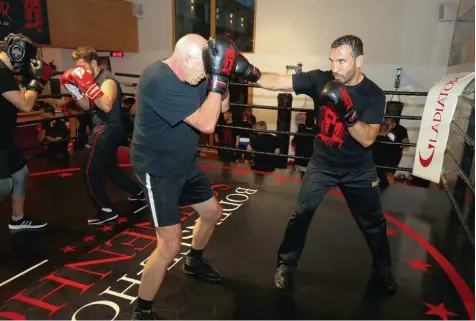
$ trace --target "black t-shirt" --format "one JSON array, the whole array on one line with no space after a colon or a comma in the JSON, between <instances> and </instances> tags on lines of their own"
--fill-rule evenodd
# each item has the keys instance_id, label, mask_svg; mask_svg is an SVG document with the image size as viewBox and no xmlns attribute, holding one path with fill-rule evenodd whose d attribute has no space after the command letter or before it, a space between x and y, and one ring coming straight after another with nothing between
<instances>
[{"instance_id":1,"label":"black t-shirt","mask_svg":"<svg viewBox=\"0 0 476 321\"><path fill-rule=\"evenodd\" d=\"M274 153L277 148L279 147L279 143L277 137L270 134L258 134L252 136L250 140L250 145L253 150L261 152L265 152ZM253 154L254 162L254 169L264 171L273 171L276 167L276 156L267 155L259 154Z\"/></svg>"},{"instance_id":2,"label":"black t-shirt","mask_svg":"<svg viewBox=\"0 0 476 321\"><path fill-rule=\"evenodd\" d=\"M302 133L307 134L313 136L294 136L292 141L295 146L295 156L307 157L311 157L313 150L313 144L315 132L316 130L304 127L299 127L297 133ZM295 159L295 165L302 166L307 166L310 160L300 159Z\"/></svg>"},{"instance_id":3,"label":"black t-shirt","mask_svg":"<svg viewBox=\"0 0 476 321\"><path fill-rule=\"evenodd\" d=\"M390 141L395 142L401 143L404 139L408 138L408 134L406 128L401 125L396 125L387 135ZM396 167L400 161L402 157L403 151L402 147L399 145L388 145L389 155L390 153L389 158L393 160L393 163L396 163Z\"/></svg>"},{"instance_id":4,"label":"black t-shirt","mask_svg":"<svg viewBox=\"0 0 476 321\"><path fill-rule=\"evenodd\" d=\"M375 142L371 145L371 147L373 154L374 161L376 165L385 166L392 166L391 157L390 158L391 152L391 148L392 146L388 144L382 144L382 142L390 142L390 139L386 136L378 135L376 138Z\"/></svg>"},{"instance_id":5,"label":"black t-shirt","mask_svg":"<svg viewBox=\"0 0 476 321\"><path fill-rule=\"evenodd\" d=\"M207 97L206 80L195 86L182 82L164 62L158 61L147 67L143 72L140 78L137 93L137 106L135 116L132 146L132 161L136 170L157 175L178 175L185 172L195 159L200 136L199 132L187 124L183 120L198 110Z\"/></svg>"},{"instance_id":6,"label":"black t-shirt","mask_svg":"<svg viewBox=\"0 0 476 321\"><path fill-rule=\"evenodd\" d=\"M115 80L114 76L111 71L103 69L99 73L95 78L95 83L100 87L106 80L110 79L116 82L117 86L117 89L115 101L113 103L111 111L107 113L105 112L95 105L93 107L91 111L92 115L92 122L94 126L107 124L112 125L122 125L122 92L120 84Z\"/></svg>"},{"instance_id":7,"label":"black t-shirt","mask_svg":"<svg viewBox=\"0 0 476 321\"><path fill-rule=\"evenodd\" d=\"M3 93L11 91L20 91L20 87L17 83L11 70L8 69L2 61L0 61L0 107L1 111L0 120L0 149L10 149L13 145L14 142L18 110L13 104L3 97Z\"/></svg>"},{"instance_id":8,"label":"black t-shirt","mask_svg":"<svg viewBox=\"0 0 476 321\"><path fill-rule=\"evenodd\" d=\"M314 141L314 149L310 162L324 170L343 173L368 170L375 166L370 148L365 148L350 135L345 125L330 108L320 103L322 87L329 81L334 79L331 71L312 70L308 72L293 75L293 89L296 94L305 94L313 98L318 126L318 133ZM349 93L360 120L367 124L382 124L384 119L385 103L385 96L383 90L365 76L358 85L346 87Z\"/></svg>"},{"instance_id":9,"label":"black t-shirt","mask_svg":"<svg viewBox=\"0 0 476 321\"><path fill-rule=\"evenodd\" d=\"M218 145L219 143L219 146L236 148L236 138L239 134L238 130L229 128L217 127L214 134L218 135L219 140ZM224 122L221 122L221 124L234 126L233 123L229 124L225 124Z\"/></svg>"},{"instance_id":10,"label":"black t-shirt","mask_svg":"<svg viewBox=\"0 0 476 321\"><path fill-rule=\"evenodd\" d=\"M42 129L45 130L45 135L47 136L54 137L52 138L60 137L63 139L68 138L69 134L68 129L64 121L62 120L55 120L51 121L47 121L42 124Z\"/></svg>"}]
</instances>

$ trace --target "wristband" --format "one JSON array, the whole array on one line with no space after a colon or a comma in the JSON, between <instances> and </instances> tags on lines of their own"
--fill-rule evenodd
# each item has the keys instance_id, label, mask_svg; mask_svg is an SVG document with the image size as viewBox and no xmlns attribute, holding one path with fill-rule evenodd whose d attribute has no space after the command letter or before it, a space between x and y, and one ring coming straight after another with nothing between
<instances>
[{"instance_id":1,"label":"wristband","mask_svg":"<svg viewBox=\"0 0 476 321\"><path fill-rule=\"evenodd\" d=\"M207 86L210 92L218 93L222 95L224 95L226 92L228 88L229 79L222 76L216 75L209 75L208 78L208 84Z\"/></svg>"},{"instance_id":2,"label":"wristband","mask_svg":"<svg viewBox=\"0 0 476 321\"><path fill-rule=\"evenodd\" d=\"M104 94L100 88L97 84L95 84L88 88L88 89L86 92L87 97L94 101L95 100L103 96Z\"/></svg>"},{"instance_id":3,"label":"wristband","mask_svg":"<svg viewBox=\"0 0 476 321\"><path fill-rule=\"evenodd\" d=\"M44 88L44 87L41 81L36 79L34 79L30 81L26 87L27 90L31 90L36 92L39 94L41 94Z\"/></svg>"}]
</instances>

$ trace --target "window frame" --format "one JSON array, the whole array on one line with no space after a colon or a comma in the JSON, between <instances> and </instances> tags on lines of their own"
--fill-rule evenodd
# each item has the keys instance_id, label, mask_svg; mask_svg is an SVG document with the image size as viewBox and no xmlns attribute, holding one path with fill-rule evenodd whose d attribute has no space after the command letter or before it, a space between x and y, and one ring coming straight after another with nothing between
<instances>
[{"instance_id":1,"label":"window frame","mask_svg":"<svg viewBox=\"0 0 476 321\"><path fill-rule=\"evenodd\" d=\"M210 35L213 35L216 28L216 0L210 0ZM241 52L243 53L248 54L254 54L256 49L256 32L257 10L257 4L259 0L254 0L254 13L253 32L252 47L252 51ZM176 0L172 0L172 50L174 50L176 42L175 37L176 33L175 29L176 5Z\"/></svg>"}]
</instances>

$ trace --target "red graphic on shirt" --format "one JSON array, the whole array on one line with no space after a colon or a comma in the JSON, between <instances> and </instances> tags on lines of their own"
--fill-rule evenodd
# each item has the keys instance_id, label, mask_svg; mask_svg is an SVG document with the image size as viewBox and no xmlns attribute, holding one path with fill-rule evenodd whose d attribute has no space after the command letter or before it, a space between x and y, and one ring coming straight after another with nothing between
<instances>
[{"instance_id":1,"label":"red graphic on shirt","mask_svg":"<svg viewBox=\"0 0 476 321\"><path fill-rule=\"evenodd\" d=\"M232 130L230 129L225 129L223 133L223 144L224 144L228 145L233 143L232 136Z\"/></svg>"},{"instance_id":2,"label":"red graphic on shirt","mask_svg":"<svg viewBox=\"0 0 476 321\"><path fill-rule=\"evenodd\" d=\"M38 32L42 32L43 26L43 19L41 10L42 6L42 0L24 0L24 12L27 23L23 27L23 29L37 29Z\"/></svg>"},{"instance_id":3,"label":"red graphic on shirt","mask_svg":"<svg viewBox=\"0 0 476 321\"><path fill-rule=\"evenodd\" d=\"M319 126L320 132L317 136L328 146L336 144L340 149L344 142L344 138L347 134L347 130L344 124L340 119L334 112L333 110L325 105L321 105L319 108Z\"/></svg>"}]
</instances>

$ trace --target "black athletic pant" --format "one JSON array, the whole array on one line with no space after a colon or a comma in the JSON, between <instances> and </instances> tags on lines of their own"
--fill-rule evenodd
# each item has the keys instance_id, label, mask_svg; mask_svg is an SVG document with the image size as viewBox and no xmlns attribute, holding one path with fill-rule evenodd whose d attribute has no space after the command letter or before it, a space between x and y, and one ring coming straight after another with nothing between
<instances>
[{"instance_id":1,"label":"black athletic pant","mask_svg":"<svg viewBox=\"0 0 476 321\"><path fill-rule=\"evenodd\" d=\"M123 135L123 124L113 125L103 125L95 126L92 131L86 149L83 167L84 178L91 198L94 204L98 209L105 208L112 208L112 204L107 194L103 180L103 174L105 174L121 189L132 195L138 195L141 191L140 185L130 178L125 172L117 163L117 149Z\"/></svg>"},{"instance_id":2,"label":"black athletic pant","mask_svg":"<svg viewBox=\"0 0 476 321\"><path fill-rule=\"evenodd\" d=\"M342 192L352 214L364 236L373 256L373 268L380 270L389 270L391 263L389 245L386 230L386 223L381 210L380 194L376 169L356 173L340 174L323 171L310 163L302 183L295 212L289 221L286 229L284 239L279 249L278 256L278 265L296 266L303 250L308 229L312 218L323 198L331 188L338 186Z\"/></svg>"}]
</instances>

